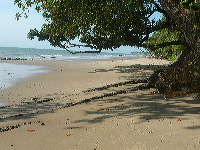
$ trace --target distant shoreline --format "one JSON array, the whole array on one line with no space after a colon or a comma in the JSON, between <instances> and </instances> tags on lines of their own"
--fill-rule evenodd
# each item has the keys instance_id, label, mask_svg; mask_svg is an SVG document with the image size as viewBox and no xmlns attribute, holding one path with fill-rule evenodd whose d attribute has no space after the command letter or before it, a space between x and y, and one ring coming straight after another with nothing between
<instances>
[{"instance_id":1,"label":"distant shoreline","mask_svg":"<svg viewBox=\"0 0 200 150\"><path fill-rule=\"evenodd\" d=\"M112 52L112 53L103 52L98 54L90 53L86 53L72 54L68 52L65 50L44 49L26 48L8 47L0 47L0 59L3 60L45 60L66 60L91 59L97 59L95 60L104 59L109 59L113 57L144 57L148 55L147 53L141 52L135 52L132 54L117 53Z\"/></svg>"}]
</instances>

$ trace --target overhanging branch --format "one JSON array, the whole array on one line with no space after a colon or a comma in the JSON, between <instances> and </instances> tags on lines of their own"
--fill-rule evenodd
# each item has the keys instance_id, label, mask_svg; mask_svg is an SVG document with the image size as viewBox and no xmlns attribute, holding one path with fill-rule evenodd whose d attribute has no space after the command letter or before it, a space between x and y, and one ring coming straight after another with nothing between
<instances>
[{"instance_id":1,"label":"overhanging branch","mask_svg":"<svg viewBox=\"0 0 200 150\"><path fill-rule=\"evenodd\" d=\"M75 52L68 49L68 48L73 47L90 47L91 49L91 46L89 45L82 45L74 44L70 43L71 46L66 46L62 44L59 45L59 47L64 49L70 53L72 54L85 53L99 53L103 50L100 49L95 51L79 51ZM93 49L95 48L93 47L92 47Z\"/></svg>"},{"instance_id":2,"label":"overhanging branch","mask_svg":"<svg viewBox=\"0 0 200 150\"><path fill-rule=\"evenodd\" d=\"M151 33L165 28L170 28L171 27L170 22L166 21L162 21L164 22L160 22L158 23L154 26L149 29L150 34Z\"/></svg>"},{"instance_id":3,"label":"overhanging branch","mask_svg":"<svg viewBox=\"0 0 200 150\"><path fill-rule=\"evenodd\" d=\"M151 1L152 5L153 3L155 7L156 7L157 11L165 15L167 17L165 18L170 18L167 12L163 9L162 8L158 3L153 0Z\"/></svg>"},{"instance_id":4,"label":"overhanging branch","mask_svg":"<svg viewBox=\"0 0 200 150\"><path fill-rule=\"evenodd\" d=\"M88 47L92 49L96 49L96 47L91 45L86 45L74 44L70 42L69 43L70 46L68 47Z\"/></svg>"},{"instance_id":5,"label":"overhanging branch","mask_svg":"<svg viewBox=\"0 0 200 150\"><path fill-rule=\"evenodd\" d=\"M101 50L96 50L98 51L84 51L74 52L74 54L81 53L101 53Z\"/></svg>"},{"instance_id":6,"label":"overhanging branch","mask_svg":"<svg viewBox=\"0 0 200 150\"><path fill-rule=\"evenodd\" d=\"M178 40L180 41L176 41L166 42L156 45L147 45L147 48L151 50L151 51L155 51L157 49L161 48L172 45L183 45L182 42L183 41Z\"/></svg>"}]
</instances>

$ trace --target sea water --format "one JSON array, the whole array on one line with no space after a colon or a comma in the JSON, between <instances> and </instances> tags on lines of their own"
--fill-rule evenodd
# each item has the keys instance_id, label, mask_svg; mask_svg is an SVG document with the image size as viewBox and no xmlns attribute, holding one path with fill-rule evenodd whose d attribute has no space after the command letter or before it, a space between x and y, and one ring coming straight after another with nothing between
<instances>
[{"instance_id":1,"label":"sea water","mask_svg":"<svg viewBox=\"0 0 200 150\"><path fill-rule=\"evenodd\" d=\"M36 66L26 65L10 63L0 63L0 90L2 90L7 88L13 85L13 83L21 81L21 80L34 75L44 73L48 71L42 66Z\"/></svg>"},{"instance_id":2,"label":"sea water","mask_svg":"<svg viewBox=\"0 0 200 150\"><path fill-rule=\"evenodd\" d=\"M82 59L80 60L102 59L109 59L113 57L143 57L147 56L147 54L142 52L135 52L132 54L111 53L108 53L104 52L96 54L97 53L84 53L72 54L65 50L61 50L45 49L24 48L9 47L0 47L0 58L3 59L19 59L38 60L63 60L61 59L67 60Z\"/></svg>"}]
</instances>

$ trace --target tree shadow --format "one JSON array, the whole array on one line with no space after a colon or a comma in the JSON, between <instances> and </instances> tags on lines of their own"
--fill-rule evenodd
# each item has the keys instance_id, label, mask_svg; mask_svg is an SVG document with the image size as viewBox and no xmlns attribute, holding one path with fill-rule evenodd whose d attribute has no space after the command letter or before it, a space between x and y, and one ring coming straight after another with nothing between
<instances>
[{"instance_id":1,"label":"tree shadow","mask_svg":"<svg viewBox=\"0 0 200 150\"><path fill-rule=\"evenodd\" d=\"M129 118L136 117L138 121L138 123L146 122L152 120L159 120L170 119L175 120L179 118L181 118L184 120L188 120L190 119L190 115L195 115L196 119L199 119L200 110L199 109L200 105L200 101L198 98L190 97L179 97L172 99L165 100L160 94L142 94L136 95L136 92L130 92L128 93L119 95L108 98L104 98L94 101L94 103L97 103L97 108L98 106L102 109L96 110L88 110L84 112L86 119L83 119L74 121L74 123L83 123L81 122L92 124L105 122L108 119L117 117L120 118ZM189 129L196 129L200 128L200 126L192 126L188 127L185 128ZM87 119L87 116L94 116L93 118L89 117L91 119Z\"/></svg>"},{"instance_id":2,"label":"tree shadow","mask_svg":"<svg viewBox=\"0 0 200 150\"><path fill-rule=\"evenodd\" d=\"M116 66L112 69L97 69L93 72L87 72L90 73L107 72L111 72L113 71L119 73L128 73L133 75L129 76L127 80L131 80L133 79L135 80L143 78L143 79L145 78L149 78L153 72L159 69L163 69L167 66L161 65L148 65L134 64L136 65L124 66Z\"/></svg>"},{"instance_id":3,"label":"tree shadow","mask_svg":"<svg viewBox=\"0 0 200 150\"><path fill-rule=\"evenodd\" d=\"M172 99L166 100L159 94L153 94L149 92L152 90L141 90L139 91L130 91L124 94L119 94L112 96L95 99L92 100L91 103L96 103L94 104L101 109L97 110L88 110L84 112L86 119L77 120L73 123L78 123L85 122L91 124L104 122L106 120L110 118L119 117L129 117L127 118L135 117L139 118L139 123L151 120L169 119L184 118L184 120L191 119L187 116L188 114L195 115L199 118L200 109L199 111L200 103L200 99L196 98L188 97L179 97ZM53 113L55 108L64 104L51 101L48 102L40 103L34 103L34 102L22 105L17 105L17 107L9 108L0 108L0 120L2 122L9 120L14 120L34 118L41 113ZM149 77L151 73L147 71L154 71L163 67L159 65L141 65L138 64L130 66L117 66L113 69L105 70L95 70L101 72L116 71L119 73L130 73L133 75L128 79L132 79L136 80L139 78L144 78ZM200 128L200 126L194 126L186 128L190 129L196 129ZM62 96L57 93L47 95L50 96ZM95 116L91 119L87 119L87 115ZM122 88L126 88L130 86L128 83L126 86ZM138 74L138 78L134 75L134 73ZM71 128L82 128L80 127L68 127ZM101 91L103 93L105 89ZM1 116L6 116L2 118ZM140 74L144 74L143 76Z\"/></svg>"},{"instance_id":4,"label":"tree shadow","mask_svg":"<svg viewBox=\"0 0 200 150\"><path fill-rule=\"evenodd\" d=\"M74 121L74 123L87 123L91 124L100 123L110 118L119 117L126 117L130 118L133 117L137 117L140 123L145 122L150 120L154 120L173 119L182 118L189 121L190 117L186 115L195 115L197 119L199 119L200 109L199 111L200 103L200 99L193 97L178 97L171 99L166 100L159 94L144 94L142 89L140 93L132 91L128 93L100 99L93 101L98 104L96 105L102 109L98 110L88 110L84 112L86 117L86 118ZM159 65L148 65L134 64L136 65L124 66L116 66L112 69L97 69L92 73L105 72L114 71L118 73L129 73L132 75L127 80L135 80L143 78L149 78L154 71L161 69L165 69L167 66ZM200 126L194 126L186 128L190 129L196 129L200 128ZM87 115L88 116L95 116L91 119L87 119ZM129 84L125 86L130 86Z\"/></svg>"},{"instance_id":5,"label":"tree shadow","mask_svg":"<svg viewBox=\"0 0 200 150\"><path fill-rule=\"evenodd\" d=\"M10 120L15 120L26 119L35 118L38 114L53 113L55 108L61 105L61 104L49 101L47 102L42 102L38 103L32 102L27 102L26 104L20 105L15 105L11 106L3 107L0 108L0 122L4 122Z\"/></svg>"}]
</instances>

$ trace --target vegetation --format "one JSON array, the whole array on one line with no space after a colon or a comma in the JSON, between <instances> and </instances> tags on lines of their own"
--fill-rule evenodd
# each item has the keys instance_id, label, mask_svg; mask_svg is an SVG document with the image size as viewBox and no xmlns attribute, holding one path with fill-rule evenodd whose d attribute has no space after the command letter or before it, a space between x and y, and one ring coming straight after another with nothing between
<instances>
[{"instance_id":1,"label":"vegetation","mask_svg":"<svg viewBox=\"0 0 200 150\"><path fill-rule=\"evenodd\" d=\"M27 18L28 7L35 7L36 11L41 12L46 21L40 30L35 29L31 30L28 36L31 39L37 36L39 40L48 40L53 46L57 46L65 49L69 51L69 47L80 46L89 47L98 53L105 49L109 49L113 50L121 46L134 46L147 48L164 57L171 59L180 54L176 62L167 68L162 70L159 70L151 77L149 85L156 87L166 98L191 93L200 92L200 9L199 0L15 0L15 4L22 8L23 12L16 15L17 19L23 15ZM159 12L163 14L166 19L157 21L151 17L155 12ZM75 44L71 42L75 39L78 39L81 44ZM157 38L157 37L163 39L161 44ZM149 36L155 33L151 38L151 36Z\"/></svg>"},{"instance_id":2,"label":"vegetation","mask_svg":"<svg viewBox=\"0 0 200 150\"><path fill-rule=\"evenodd\" d=\"M30 7L35 3L35 7L37 11L42 10L44 18L47 20L47 23L43 25L41 30L39 31L35 29L31 30L28 36L31 40L32 38L37 37L41 40L47 40L54 46L62 47L67 49L71 46L84 46L92 48L99 52L103 49L110 49L112 50L121 46L131 46L146 47L145 41L148 39L150 33L167 26L167 23L156 22L155 20L150 18L153 13L157 11L157 9L153 3L150 3L150 0L145 1L137 0L98 0L100 1L92 0L47 0L15 0L15 3L24 10L26 11L26 7ZM77 45L72 43L77 37L82 45ZM17 17L23 15L18 13ZM27 16L26 12L24 16Z\"/></svg>"},{"instance_id":3,"label":"vegetation","mask_svg":"<svg viewBox=\"0 0 200 150\"><path fill-rule=\"evenodd\" d=\"M183 34L179 31L167 28L160 30L156 32L148 39L146 43L148 46L149 51L150 51L158 58L167 59L171 61L173 61L179 57L181 53L184 49ZM166 44L168 43L172 44L170 45ZM174 42L173 44L171 43Z\"/></svg>"}]
</instances>

